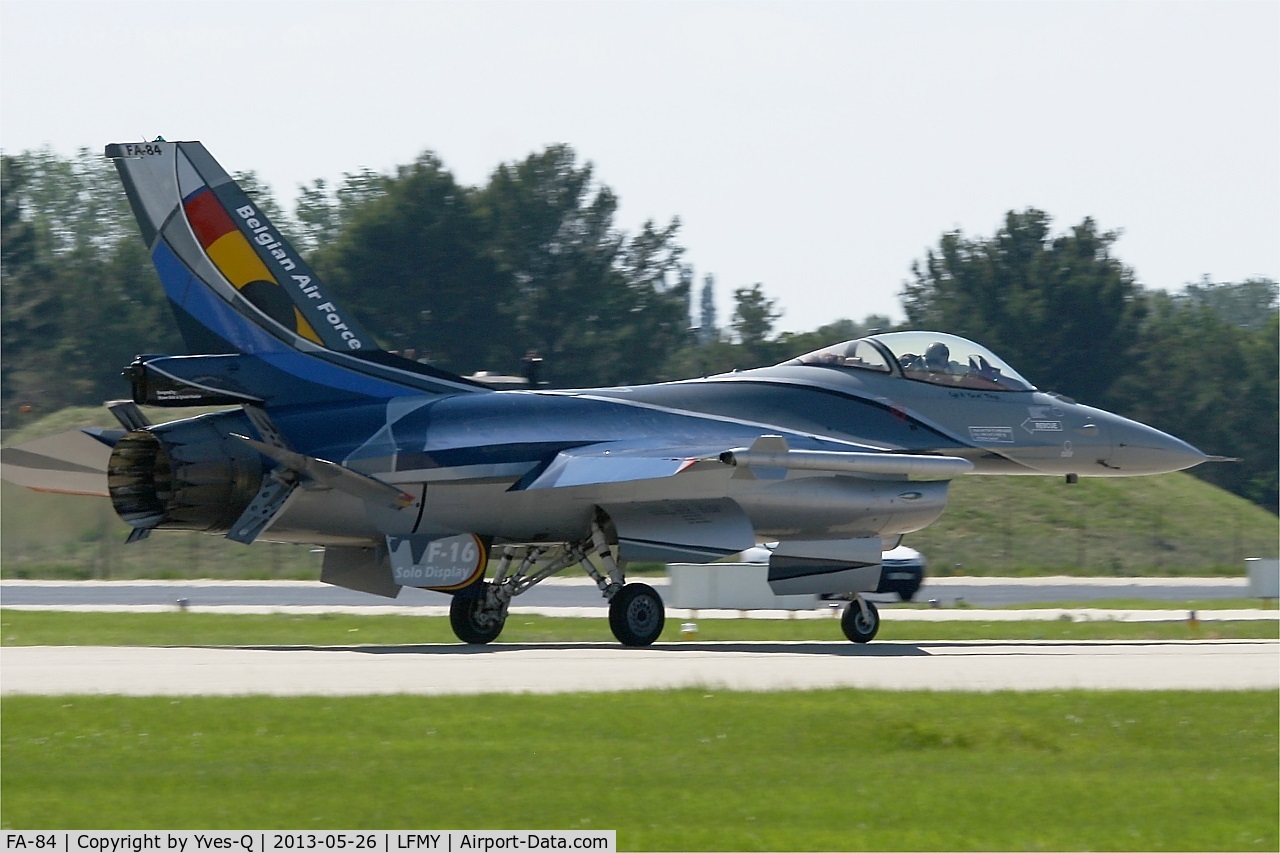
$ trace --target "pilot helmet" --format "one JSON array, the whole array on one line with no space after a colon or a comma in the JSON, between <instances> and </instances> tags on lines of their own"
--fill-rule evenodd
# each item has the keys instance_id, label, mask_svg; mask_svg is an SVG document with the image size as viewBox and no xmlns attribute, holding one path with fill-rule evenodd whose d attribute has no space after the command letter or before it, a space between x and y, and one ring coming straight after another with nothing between
<instances>
[{"instance_id":1,"label":"pilot helmet","mask_svg":"<svg viewBox=\"0 0 1280 853\"><path fill-rule=\"evenodd\" d=\"M934 342L925 350L925 361L927 366L933 368L945 368L949 363L949 350L947 346L941 342Z\"/></svg>"}]
</instances>

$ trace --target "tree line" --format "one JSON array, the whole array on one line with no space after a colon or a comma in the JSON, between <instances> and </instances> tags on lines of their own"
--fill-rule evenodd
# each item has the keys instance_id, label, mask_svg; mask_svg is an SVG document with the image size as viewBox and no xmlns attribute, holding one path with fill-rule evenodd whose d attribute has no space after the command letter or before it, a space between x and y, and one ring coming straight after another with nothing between
<instances>
[{"instance_id":1,"label":"tree line","mask_svg":"<svg viewBox=\"0 0 1280 853\"><path fill-rule=\"evenodd\" d=\"M842 319L808 332L778 331L780 305L759 282L734 288L732 316L722 325L716 316L713 274L698 284L679 241L679 221L646 223L634 234L616 225L617 197L567 145L556 145L496 168L483 186L463 186L430 151L389 173L355 172L333 186L320 179L302 187L292 211L285 211L253 172L235 177L307 256L309 263L382 345L463 374L479 370L515 373L532 353L542 359L544 380L558 387L643 383L771 364L875 329L932 328L973 338L1001 355L1037 386L1117 411L1185 438L1210 453L1242 457L1237 465L1201 465L1196 474L1276 511L1278 434L1277 284L1265 278L1225 284L1203 280L1175 293L1144 289L1113 251L1117 236L1088 219L1058 235L1042 210L1011 211L991 238L948 232L913 265L901 293L905 325L883 316ZM0 157L0 406L8 424L24 406L44 411L121 396L120 369L139 352L183 352L158 281L142 246L113 166L94 151L66 158L45 149Z\"/></svg>"}]
</instances>

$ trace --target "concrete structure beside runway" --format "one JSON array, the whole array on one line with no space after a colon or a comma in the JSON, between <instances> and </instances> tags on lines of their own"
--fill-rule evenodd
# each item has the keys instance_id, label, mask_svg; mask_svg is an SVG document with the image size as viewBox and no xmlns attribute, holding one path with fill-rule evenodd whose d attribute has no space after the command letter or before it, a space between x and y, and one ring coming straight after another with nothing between
<instances>
[{"instance_id":1,"label":"concrete structure beside runway","mask_svg":"<svg viewBox=\"0 0 1280 853\"><path fill-rule=\"evenodd\" d=\"M173 605L177 599L186 599L193 606L245 607L292 606L365 608L372 614L382 608L448 608L448 595L408 587L394 600L311 581L130 580L108 581L0 580L0 606L41 606L52 609L98 605L135 606ZM1029 578L965 577L927 577L916 599L917 603L935 599L944 609L957 604L980 608L1039 603L1140 599L1177 601L1250 598L1247 578L1131 578L1058 576ZM589 577L551 577L515 600L516 606L543 608L586 608L603 617L607 604ZM672 591L667 577L640 577L668 599ZM896 595L872 596L883 609L906 610Z\"/></svg>"},{"instance_id":2,"label":"concrete structure beside runway","mask_svg":"<svg viewBox=\"0 0 1280 853\"><path fill-rule=\"evenodd\" d=\"M59 610L75 612L167 612L180 608L195 613L250 614L301 614L338 613L364 615L446 616L449 599L445 594L406 588L396 600L365 594L314 581L135 580L96 581L7 580L0 583L0 607L18 610ZM1186 609L1123 608L1088 608L1078 603L1093 600L1158 600L1179 601L1248 598L1246 578L1082 578L1078 577L1000 578L969 577L928 579L915 605L905 605L894 596L873 596L886 619L893 621L1031 621L1068 619L1076 621L1184 621L1188 616ZM564 617L605 618L608 606L590 578L554 577L514 601L511 613ZM829 619L834 615L832 605L802 595L818 606L806 610L756 609L772 601L731 600L732 609L698 609L669 605L666 616L674 620L738 618L784 619ZM1273 602L1263 605L1257 608L1206 608L1198 610L1199 621L1238 620L1280 620L1280 614ZM1076 602L1072 607L1008 608L1004 605L1066 600ZM644 578L665 597L672 593L666 578ZM932 597L939 603L937 609L920 609L920 604ZM667 603L679 602L675 595Z\"/></svg>"}]
</instances>

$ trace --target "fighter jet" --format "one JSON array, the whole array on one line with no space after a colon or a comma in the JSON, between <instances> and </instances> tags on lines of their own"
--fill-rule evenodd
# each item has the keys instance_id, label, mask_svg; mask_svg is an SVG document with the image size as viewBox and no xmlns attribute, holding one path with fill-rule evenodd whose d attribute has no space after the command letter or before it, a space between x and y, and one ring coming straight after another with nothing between
<instances>
[{"instance_id":1,"label":"fighter jet","mask_svg":"<svg viewBox=\"0 0 1280 853\"><path fill-rule=\"evenodd\" d=\"M482 645L500 636L512 600L541 581L573 566L582 567L607 600L611 630L623 645L654 643L664 627L664 602L651 586L626 580L626 565L638 561L710 562L769 541L768 581L774 592L844 597L843 633L854 642L869 642L879 630L880 615L865 595L881 588L881 553L940 517L953 477L978 474L1104 477L1152 474L1186 469L1209 458L1185 442L1142 424L1034 387L999 357L973 341L940 332L908 331L869 335L762 368L652 385L572 390L497 390L381 350L266 216L197 141L110 144L105 155L114 161L190 354L138 356L125 370L132 398L107 404L123 428L55 437L4 451L4 476L35 488L107 496L137 542L155 531L198 531L249 544L262 539L323 547L321 581L392 598L406 585L448 593L452 628L462 642ZM150 423L138 406L228 406L223 410L162 424Z\"/></svg>"}]
</instances>

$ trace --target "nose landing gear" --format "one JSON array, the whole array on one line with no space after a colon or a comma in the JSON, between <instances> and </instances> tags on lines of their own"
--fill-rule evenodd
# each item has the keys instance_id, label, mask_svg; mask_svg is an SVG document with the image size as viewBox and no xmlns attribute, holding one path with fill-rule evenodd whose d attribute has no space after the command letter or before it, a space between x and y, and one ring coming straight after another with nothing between
<instances>
[{"instance_id":1,"label":"nose landing gear","mask_svg":"<svg viewBox=\"0 0 1280 853\"><path fill-rule=\"evenodd\" d=\"M866 600L860 595L855 595L854 599L845 610L841 620L841 627L845 635L850 641L858 643L868 643L876 636L880 626L880 616L874 603Z\"/></svg>"}]
</instances>

